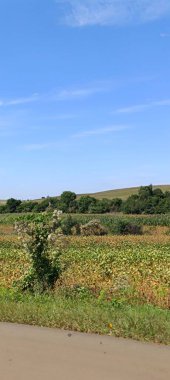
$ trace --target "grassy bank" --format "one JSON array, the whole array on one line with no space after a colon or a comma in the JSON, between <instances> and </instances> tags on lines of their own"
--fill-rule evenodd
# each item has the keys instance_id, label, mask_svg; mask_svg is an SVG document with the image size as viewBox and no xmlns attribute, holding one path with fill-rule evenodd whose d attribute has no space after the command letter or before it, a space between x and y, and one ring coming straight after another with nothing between
<instances>
[{"instance_id":1,"label":"grassy bank","mask_svg":"<svg viewBox=\"0 0 170 380\"><path fill-rule=\"evenodd\" d=\"M162 310L156 307L150 305L136 306L131 306L125 303L119 304L115 304L97 299L89 295L80 294L74 297L62 294L50 295L32 296L28 294L23 295L9 290L0 289L0 321L22 323L26 324L53 327L84 332L88 332L102 334L107 334L119 337L131 338L139 340L150 341L159 343L170 344L170 313L166 310Z\"/></svg>"}]
</instances>

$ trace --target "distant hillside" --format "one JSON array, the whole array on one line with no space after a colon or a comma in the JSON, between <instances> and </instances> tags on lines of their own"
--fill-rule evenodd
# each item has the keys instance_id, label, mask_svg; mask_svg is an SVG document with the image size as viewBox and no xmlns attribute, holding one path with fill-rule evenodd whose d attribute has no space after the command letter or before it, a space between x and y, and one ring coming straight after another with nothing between
<instances>
[{"instance_id":1,"label":"distant hillside","mask_svg":"<svg viewBox=\"0 0 170 380\"><path fill-rule=\"evenodd\" d=\"M5 200L0 200L0 205L3 205L7 202Z\"/></svg>"},{"instance_id":2,"label":"distant hillside","mask_svg":"<svg viewBox=\"0 0 170 380\"><path fill-rule=\"evenodd\" d=\"M93 193L79 194L78 193L77 198L79 198L83 195L88 195L96 198L97 199L108 198L106 199L120 198L124 200L126 200L130 195L137 194L139 190L139 187L130 187L132 188L127 188L110 190L99 192ZM162 189L163 192L168 191L170 191L170 185L157 185L153 186L154 189L158 188ZM2 205L6 203L6 201L4 200L0 200L0 205ZM36 199L38 202L42 200L43 199Z\"/></svg>"},{"instance_id":3,"label":"distant hillside","mask_svg":"<svg viewBox=\"0 0 170 380\"><path fill-rule=\"evenodd\" d=\"M130 196L134 194L137 194L139 190L139 187L134 187L130 188L127 188L111 190L99 192L94 193L82 194L77 196L79 197L82 195L87 195L95 197L97 199L108 198L106 199L120 198L124 200L125 200ZM153 189L159 188L163 191L170 191L170 185L156 185L152 187L155 188Z\"/></svg>"}]
</instances>

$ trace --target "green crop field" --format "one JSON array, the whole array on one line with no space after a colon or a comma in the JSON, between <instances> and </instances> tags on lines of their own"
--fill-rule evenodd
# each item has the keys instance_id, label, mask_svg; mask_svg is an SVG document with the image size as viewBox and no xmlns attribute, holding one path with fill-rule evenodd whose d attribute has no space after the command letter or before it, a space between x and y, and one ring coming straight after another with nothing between
<instances>
[{"instance_id":1,"label":"green crop field","mask_svg":"<svg viewBox=\"0 0 170 380\"><path fill-rule=\"evenodd\" d=\"M170 315L169 311L170 303L170 223L169 216L158 216L126 217L126 219L133 220L143 226L143 234L122 236L110 233L106 236L66 236L60 260L61 273L53 291L39 294L34 294L20 291L16 285L29 270L30 262L26 253L21 246L13 227L15 220L30 222L42 223L43 219L47 222L51 216L46 214L18 215L2 215L0 222L0 321L6 321L32 324L53 327L118 336L128 337L141 340L170 344ZM99 216L101 223L111 231L118 216L106 216ZM77 215L79 222L83 223L88 221L93 215ZM55 253L55 247L53 247L52 255Z\"/></svg>"}]
</instances>

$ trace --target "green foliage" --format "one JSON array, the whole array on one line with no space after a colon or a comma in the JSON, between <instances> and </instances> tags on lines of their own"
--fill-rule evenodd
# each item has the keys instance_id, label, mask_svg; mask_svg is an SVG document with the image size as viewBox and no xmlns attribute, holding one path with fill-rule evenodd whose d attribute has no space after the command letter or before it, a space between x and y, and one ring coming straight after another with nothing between
<instances>
[{"instance_id":1,"label":"green foliage","mask_svg":"<svg viewBox=\"0 0 170 380\"><path fill-rule=\"evenodd\" d=\"M125 201L122 208L124 213L129 214L139 214L141 213L141 209L140 205L141 207L139 200L138 195L134 195L130 196L127 200L128 201Z\"/></svg>"},{"instance_id":2,"label":"green foliage","mask_svg":"<svg viewBox=\"0 0 170 380\"><path fill-rule=\"evenodd\" d=\"M17 200L13 198L11 198L7 200L6 207L6 211L10 213L12 213L16 212L18 207L20 206L21 202L21 200Z\"/></svg>"},{"instance_id":3,"label":"green foliage","mask_svg":"<svg viewBox=\"0 0 170 380\"><path fill-rule=\"evenodd\" d=\"M0 208L0 214L4 214L8 212L7 211L6 205L1 205Z\"/></svg>"},{"instance_id":4,"label":"green foliage","mask_svg":"<svg viewBox=\"0 0 170 380\"><path fill-rule=\"evenodd\" d=\"M61 195L61 208L63 212L72 212L73 207L75 207L75 202L74 202L76 199L76 194L74 192L68 191L64 191Z\"/></svg>"},{"instance_id":5,"label":"green foliage","mask_svg":"<svg viewBox=\"0 0 170 380\"><path fill-rule=\"evenodd\" d=\"M112 212L117 212L121 210L122 200L120 199L108 200L110 199L105 198L98 200L93 197L87 196L82 196L78 201L78 211L81 213L101 214Z\"/></svg>"},{"instance_id":6,"label":"green foliage","mask_svg":"<svg viewBox=\"0 0 170 380\"><path fill-rule=\"evenodd\" d=\"M148 199L149 196L150 198L153 194L153 189L152 185L148 185L150 186L141 186L138 193L139 198L145 200L143 199Z\"/></svg>"},{"instance_id":7,"label":"green foliage","mask_svg":"<svg viewBox=\"0 0 170 380\"><path fill-rule=\"evenodd\" d=\"M38 204L38 202L28 201L26 202L22 202L19 206L18 208L17 206L17 211L21 213L22 212L30 212L35 211Z\"/></svg>"},{"instance_id":8,"label":"green foliage","mask_svg":"<svg viewBox=\"0 0 170 380\"><path fill-rule=\"evenodd\" d=\"M79 231L79 227L78 222L69 215L68 216L64 218L61 222L61 228L64 235L71 235L72 233L73 227L75 227L77 232Z\"/></svg>"},{"instance_id":9,"label":"green foliage","mask_svg":"<svg viewBox=\"0 0 170 380\"><path fill-rule=\"evenodd\" d=\"M107 199L101 199L103 200L98 200L94 203L90 205L89 212L95 214L102 214L108 212L110 212L111 206L111 201Z\"/></svg>"},{"instance_id":10,"label":"green foliage","mask_svg":"<svg viewBox=\"0 0 170 380\"><path fill-rule=\"evenodd\" d=\"M15 236L8 225L1 226L0 237L0 321L6 321L40 325L83 331L109 334L168 343L170 338L169 331L169 282L170 276L169 269L170 245L166 235L167 228L162 228L162 236L152 240L153 236L146 235L138 237L110 237L73 237L69 239L64 239L68 244L63 252L59 242L62 237L59 238L61 220L51 213L35 214L13 214L0 216L0 223L23 219L26 229L21 231L25 238L21 240L23 250L18 244ZM118 220L151 225L170 225L170 215L148 216L99 215L99 221L110 231ZM93 215L76 215L76 221L80 224L85 224L93 218ZM43 264L37 266L37 256L34 266L32 256L34 252L38 252ZM53 280L49 279L49 274L54 275L60 278L54 289ZM33 228L33 234L27 234L28 223L29 228ZM4 240L3 233L9 239L9 230L12 240ZM13 288L14 281L17 281L17 287ZM29 288L32 292L20 291ZM160 229L154 230L156 235ZM52 267L59 272L54 273ZM30 253L29 245L33 246ZM32 266L38 268L33 271Z\"/></svg>"},{"instance_id":11,"label":"green foliage","mask_svg":"<svg viewBox=\"0 0 170 380\"><path fill-rule=\"evenodd\" d=\"M20 282L15 285L19 286L23 290L29 290L35 292L42 292L48 289L53 288L55 283L59 276L60 272L59 257L61 253L56 244L56 235L54 234L59 224L59 214L54 213L51 223L47 223L39 224L34 222L30 224L26 223L16 223L15 228L17 232L23 247L29 256L30 264L29 269ZM55 250L51 256L51 248L55 242Z\"/></svg>"},{"instance_id":12,"label":"green foliage","mask_svg":"<svg viewBox=\"0 0 170 380\"><path fill-rule=\"evenodd\" d=\"M111 207L110 211L113 212L120 212L122 210L122 206L123 202L121 198L114 198L116 199L112 199L111 202Z\"/></svg>"},{"instance_id":13,"label":"green foliage","mask_svg":"<svg viewBox=\"0 0 170 380\"><path fill-rule=\"evenodd\" d=\"M95 205L97 201L96 200L95 198L88 196L81 196L78 201L78 211L81 213L88 213L90 211L90 207Z\"/></svg>"},{"instance_id":14,"label":"green foliage","mask_svg":"<svg viewBox=\"0 0 170 380\"><path fill-rule=\"evenodd\" d=\"M124 202L123 207L123 211L128 214L162 214L170 212L170 192L163 193L160 188L153 190L153 188L151 184L150 186L140 187L138 195L133 195L131 196Z\"/></svg>"},{"instance_id":15,"label":"green foliage","mask_svg":"<svg viewBox=\"0 0 170 380\"><path fill-rule=\"evenodd\" d=\"M65 191L62 193L60 198L54 197L48 197L36 202L30 201L24 201L16 200L12 198L8 200L6 204L0 206L0 214L6 213L39 212L52 211L57 208L62 210L65 213L98 214L102 214L120 212L127 214L163 214L170 213L170 191L163 192L160 188L153 189L152 185L148 186L143 186L139 188L138 194L131 195L127 200L123 201L120 198L110 199L105 198L99 199L86 195L82 196L78 199L76 199L76 193L69 191Z\"/></svg>"},{"instance_id":16,"label":"green foliage","mask_svg":"<svg viewBox=\"0 0 170 380\"><path fill-rule=\"evenodd\" d=\"M135 235L141 235L142 233L142 226L138 224L136 224L132 222L119 219L117 219L113 225L111 229L112 234L119 235L126 235L130 234Z\"/></svg>"},{"instance_id":17,"label":"green foliage","mask_svg":"<svg viewBox=\"0 0 170 380\"><path fill-rule=\"evenodd\" d=\"M85 290L80 287L80 295L77 290L76 296L55 294L49 293L37 295L17 293L17 294L8 290L4 291L0 289L0 321L5 322L22 323L26 324L43 326L76 331L101 334L135 339L162 343L170 344L170 333L169 329L170 319L170 313L166 310L149 305L131 305L119 303L119 300L111 302L100 302L94 297L85 296Z\"/></svg>"}]
</instances>

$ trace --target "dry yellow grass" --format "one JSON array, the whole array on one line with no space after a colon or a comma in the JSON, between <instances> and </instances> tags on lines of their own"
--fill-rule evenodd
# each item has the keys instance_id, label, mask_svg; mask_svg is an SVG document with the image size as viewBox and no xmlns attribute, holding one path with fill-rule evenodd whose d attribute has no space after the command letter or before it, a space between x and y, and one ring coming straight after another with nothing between
<instances>
[{"instance_id":1,"label":"dry yellow grass","mask_svg":"<svg viewBox=\"0 0 170 380\"><path fill-rule=\"evenodd\" d=\"M143 235L124 235L126 236L119 235L95 237L96 236L90 237L81 237L83 236L68 237L68 241L75 244L83 246L84 245L92 243L92 242L96 244L100 243L109 244L114 246L123 243L137 244L141 243L156 244L166 244L170 243L170 234L168 234L169 228L167 227L163 227L159 226L155 227L145 226Z\"/></svg>"},{"instance_id":2,"label":"dry yellow grass","mask_svg":"<svg viewBox=\"0 0 170 380\"><path fill-rule=\"evenodd\" d=\"M93 193L83 194L77 196L79 197L82 195L89 195L94 197L97 199L108 198L106 199L120 198L124 200L125 200L130 196L134 194L137 194L139 190L139 187L134 187L130 188L127 188L110 190ZM170 185L157 185L153 186L154 189L159 188L164 192L166 191L170 191Z\"/></svg>"}]
</instances>

